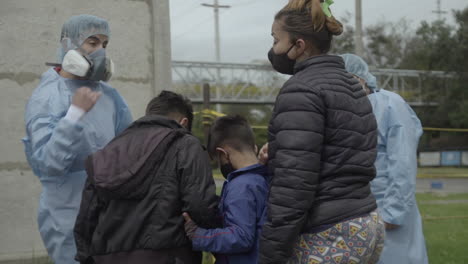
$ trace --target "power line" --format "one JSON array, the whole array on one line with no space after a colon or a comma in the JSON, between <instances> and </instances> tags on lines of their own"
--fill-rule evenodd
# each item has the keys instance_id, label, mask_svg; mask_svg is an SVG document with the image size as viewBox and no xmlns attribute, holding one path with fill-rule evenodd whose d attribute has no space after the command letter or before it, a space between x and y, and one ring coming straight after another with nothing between
<instances>
[{"instance_id":1,"label":"power line","mask_svg":"<svg viewBox=\"0 0 468 264\"><path fill-rule=\"evenodd\" d=\"M200 26L201 25L212 19L211 17L205 17L205 18L199 21L198 23L194 24L185 30L185 31L174 36L173 39L176 39L181 37L189 33L194 32L193 29ZM221 10L220 13L221 14L225 13L228 10Z\"/></svg>"},{"instance_id":2,"label":"power line","mask_svg":"<svg viewBox=\"0 0 468 264\"><path fill-rule=\"evenodd\" d=\"M175 19L179 18L180 16L184 15L190 11L190 13L192 13L197 9L202 7L197 3L194 3L196 4L190 6L182 11L180 11L172 17Z\"/></svg>"},{"instance_id":3,"label":"power line","mask_svg":"<svg viewBox=\"0 0 468 264\"><path fill-rule=\"evenodd\" d=\"M206 18L195 24L191 24L193 25L190 27L182 33L178 34L175 37L174 35L174 39L176 39L180 37L185 35L190 32L194 32L193 31L194 28L199 26L205 23L210 20L211 20L211 17L207 17L209 18Z\"/></svg>"},{"instance_id":4,"label":"power line","mask_svg":"<svg viewBox=\"0 0 468 264\"><path fill-rule=\"evenodd\" d=\"M246 1L238 3L237 3L232 7L242 7L254 4L256 4L261 1L257 0L249 0L251 1Z\"/></svg>"},{"instance_id":5,"label":"power line","mask_svg":"<svg viewBox=\"0 0 468 264\"><path fill-rule=\"evenodd\" d=\"M191 23L192 25L186 30L174 36L173 39L176 39L187 34L188 33L192 32L192 29L201 25L211 19L211 17L208 17L195 24ZM266 0L250 0L246 1L240 2L233 5L229 7L235 8L248 6L254 4L259 4L257 3L264 1L268 1ZM190 14L194 12L193 11L198 9L204 6L204 4L200 5L198 3L195 5L199 5L198 7L193 6L190 8L185 10L191 10ZM228 9L226 8L219 11L219 15L223 14L232 9ZM176 18L187 12L178 12L177 15L174 15L173 18Z\"/></svg>"}]
</instances>

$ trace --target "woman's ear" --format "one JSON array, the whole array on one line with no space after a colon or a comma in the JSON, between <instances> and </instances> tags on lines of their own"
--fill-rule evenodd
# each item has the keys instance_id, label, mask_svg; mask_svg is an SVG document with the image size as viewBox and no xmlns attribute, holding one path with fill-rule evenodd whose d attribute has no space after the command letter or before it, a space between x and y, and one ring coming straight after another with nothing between
<instances>
[{"instance_id":1,"label":"woman's ear","mask_svg":"<svg viewBox=\"0 0 468 264\"><path fill-rule=\"evenodd\" d=\"M295 52L294 59L296 59L296 60L300 57L306 52L307 46L306 42L302 39L297 39L295 43Z\"/></svg>"}]
</instances>

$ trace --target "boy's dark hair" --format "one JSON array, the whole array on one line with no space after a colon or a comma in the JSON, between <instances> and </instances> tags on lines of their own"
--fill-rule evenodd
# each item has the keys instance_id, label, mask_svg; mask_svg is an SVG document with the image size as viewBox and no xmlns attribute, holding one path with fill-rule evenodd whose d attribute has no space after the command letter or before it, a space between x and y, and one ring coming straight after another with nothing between
<instances>
[{"instance_id":1,"label":"boy's dark hair","mask_svg":"<svg viewBox=\"0 0 468 264\"><path fill-rule=\"evenodd\" d=\"M158 115L169 116L172 114L179 114L187 118L188 122L187 129L191 132L193 117L193 108L190 100L183 96L179 94L169 91L163 90L159 95L151 100L148 104L146 110L146 115Z\"/></svg>"},{"instance_id":2,"label":"boy's dark hair","mask_svg":"<svg viewBox=\"0 0 468 264\"><path fill-rule=\"evenodd\" d=\"M211 128L210 127L210 132L207 146L211 157L216 157L216 148L225 145L227 145L239 151L255 151L255 139L254 134L251 128L246 119L238 115L233 116L226 116L216 119Z\"/></svg>"}]
</instances>

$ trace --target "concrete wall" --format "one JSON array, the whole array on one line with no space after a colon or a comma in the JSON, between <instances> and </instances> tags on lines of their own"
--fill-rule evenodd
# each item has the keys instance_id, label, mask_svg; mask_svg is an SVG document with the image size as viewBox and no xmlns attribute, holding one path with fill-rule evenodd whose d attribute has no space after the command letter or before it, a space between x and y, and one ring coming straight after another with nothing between
<instances>
[{"instance_id":1,"label":"concrete wall","mask_svg":"<svg viewBox=\"0 0 468 264\"><path fill-rule=\"evenodd\" d=\"M86 0L0 0L0 7L0 177L0 260L21 257L31 258L45 253L37 231L36 218L36 209L41 188L37 179L26 164L21 139L24 135L24 105L38 83L40 75L47 70L44 62L55 62L61 26L70 16L85 13L96 15L106 18L110 23L112 34L107 52L113 59L116 65L116 72L110 83L120 92L127 101L135 118L141 116L147 103L154 94L152 87L154 70L153 65L153 50L154 46L152 0L102 0L98 1Z\"/></svg>"}]
</instances>

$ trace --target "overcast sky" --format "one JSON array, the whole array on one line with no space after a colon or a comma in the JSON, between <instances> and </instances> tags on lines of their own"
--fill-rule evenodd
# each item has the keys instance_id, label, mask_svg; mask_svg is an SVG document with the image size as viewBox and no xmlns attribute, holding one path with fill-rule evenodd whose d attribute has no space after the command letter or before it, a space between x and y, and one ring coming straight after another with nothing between
<instances>
[{"instance_id":1,"label":"overcast sky","mask_svg":"<svg viewBox=\"0 0 468 264\"><path fill-rule=\"evenodd\" d=\"M275 13L286 4L288 0L219 0L220 4L232 6L230 9L220 9L221 61L226 62L235 62L246 63L256 60L266 60L266 55L272 44L271 31L271 26ZM213 9L201 6L201 2L213 4L213 0L170 0L171 16L172 56L173 60L203 61L214 61L214 20ZM437 8L436 0L363 0L363 20L364 26L381 21L397 22L402 18L408 19L412 28L416 28L422 20L431 21L437 19L437 15L431 12ZM335 0L332 11L336 18L344 17L348 11L354 18L354 0ZM453 23L452 10L458 10L468 7L468 0L442 0L442 10L448 11L445 17L449 23Z\"/></svg>"}]
</instances>

